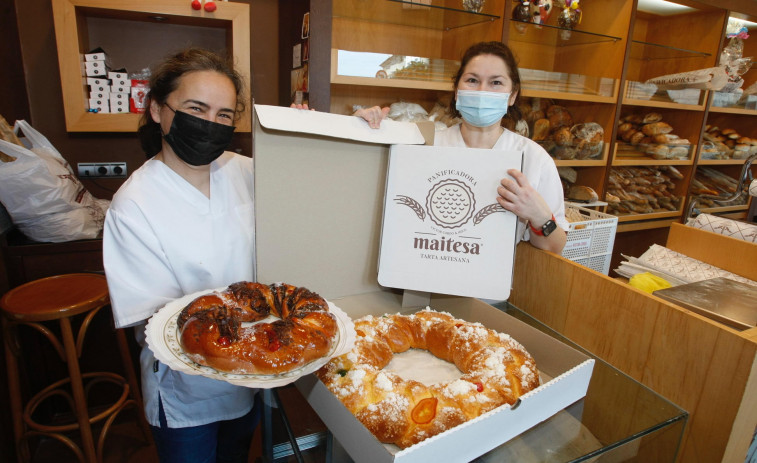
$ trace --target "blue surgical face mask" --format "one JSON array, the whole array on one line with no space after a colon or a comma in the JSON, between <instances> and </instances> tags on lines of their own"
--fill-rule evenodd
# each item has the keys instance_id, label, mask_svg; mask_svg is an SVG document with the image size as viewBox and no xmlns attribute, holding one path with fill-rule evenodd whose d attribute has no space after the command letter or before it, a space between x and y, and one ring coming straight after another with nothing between
<instances>
[{"instance_id":1,"label":"blue surgical face mask","mask_svg":"<svg viewBox=\"0 0 757 463\"><path fill-rule=\"evenodd\" d=\"M476 127L487 127L499 123L507 112L509 103L510 93L491 92L470 90L457 90L456 107L466 122Z\"/></svg>"}]
</instances>

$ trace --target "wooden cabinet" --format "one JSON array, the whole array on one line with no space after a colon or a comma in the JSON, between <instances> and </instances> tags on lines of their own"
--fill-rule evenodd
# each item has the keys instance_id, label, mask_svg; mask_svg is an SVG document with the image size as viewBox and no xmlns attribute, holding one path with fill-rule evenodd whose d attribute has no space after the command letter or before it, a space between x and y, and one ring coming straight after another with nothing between
<instances>
[{"instance_id":1,"label":"wooden cabinet","mask_svg":"<svg viewBox=\"0 0 757 463\"><path fill-rule=\"evenodd\" d=\"M213 13L193 10L188 0L54 0L52 4L66 124L68 132L136 132L140 115L135 113L113 114L98 114L87 111L89 90L82 71L82 55L97 47L103 47L115 68L126 67L128 72L140 71L158 62L164 57L188 44L202 46L232 55L237 68L244 78L249 92L250 72L250 23L249 4L217 1L217 10ZM237 131L249 132L251 127L251 114L249 107L238 123Z\"/></svg>"},{"instance_id":2,"label":"wooden cabinet","mask_svg":"<svg viewBox=\"0 0 757 463\"><path fill-rule=\"evenodd\" d=\"M502 40L512 48L519 59L524 113L536 106L560 105L570 113L574 123L596 122L604 128L602 152L583 158L554 153L548 141L544 146L552 154L558 167L569 167L577 171L576 183L591 186L603 200L619 175L653 175L666 177L665 198L636 209L612 210L619 218L619 231L660 227L684 220L692 186L703 165L736 176L744 160L707 160L700 156L706 124L734 128L746 137L757 138L753 116L757 115L757 105L723 106L723 97L705 90L652 90L644 83L651 78L717 66L725 42L724 35L729 17L735 15L743 19L756 19L757 11L735 12L715 1L682 1L677 10L664 12L644 7L637 9L637 2L626 0L581 3L583 14L580 24L570 31L557 25L561 2L557 2L545 24L523 23L512 19L513 8L521 2L514 0L488 0L479 14L465 11L460 0L393 1L332 0L331 61L327 64L310 61L311 73L329 72L330 111L348 115L358 106L387 105L400 101L417 103L430 112L436 103L448 104L451 96L451 82L462 52L473 43L484 40ZM624 139L619 129L629 116L642 117L652 113L671 126L678 141L666 148L675 154L667 159L644 144ZM400 76L375 71L364 73L367 67L356 64L369 56L389 69L398 69L392 62L401 60L409 72ZM704 211L744 217L748 204L736 206L709 208ZM744 88L757 81L756 70L746 74ZM748 43L744 56L755 56L755 45ZM527 118L533 135L533 121Z\"/></svg>"},{"instance_id":3,"label":"wooden cabinet","mask_svg":"<svg viewBox=\"0 0 757 463\"><path fill-rule=\"evenodd\" d=\"M712 92L700 153L690 194L690 200L702 191L702 186L708 188L712 186L710 179L719 177L724 181L730 179L733 184L737 184L740 176L744 173L744 159L747 155L744 150L750 145L749 156L757 151L757 95L746 95ZM737 201L716 203L699 197L696 205L698 209L704 212L741 218L749 207L749 196L743 195ZM743 39L743 57L754 57L757 52L757 42ZM757 70L750 70L741 76L744 81L742 90L757 84ZM732 197L730 188L724 187L715 189L720 197ZM723 49L730 44L731 39L727 38L723 44ZM757 166L752 165L752 178L757 171ZM704 185L697 184L695 180L702 180ZM737 14L728 19L739 19ZM722 146L721 141L727 143L726 147Z\"/></svg>"},{"instance_id":4,"label":"wooden cabinet","mask_svg":"<svg viewBox=\"0 0 757 463\"><path fill-rule=\"evenodd\" d=\"M470 44L484 40L501 40L503 26L504 0L488 0L480 13L463 10L461 1L435 1L427 2L392 1L332 0L332 11L330 79L330 110L335 113L351 114L356 103L364 106L387 105L401 100L419 103L429 111L438 100L448 102L452 86L452 80L460 55ZM384 67L403 71L398 78L383 78L381 63L395 57L396 63L385 63ZM324 63L311 63L311 72L323 72Z\"/></svg>"}]
</instances>

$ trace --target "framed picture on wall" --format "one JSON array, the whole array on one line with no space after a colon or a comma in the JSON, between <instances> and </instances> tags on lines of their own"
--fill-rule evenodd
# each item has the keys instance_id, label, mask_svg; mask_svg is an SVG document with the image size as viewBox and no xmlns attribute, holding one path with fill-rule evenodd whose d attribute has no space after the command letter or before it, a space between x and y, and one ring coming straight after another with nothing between
<instances>
[{"instance_id":1,"label":"framed picture on wall","mask_svg":"<svg viewBox=\"0 0 757 463\"><path fill-rule=\"evenodd\" d=\"M309 12L305 13L304 13L303 17L302 26L302 31L301 38L305 39L309 37Z\"/></svg>"},{"instance_id":2,"label":"framed picture on wall","mask_svg":"<svg viewBox=\"0 0 757 463\"><path fill-rule=\"evenodd\" d=\"M292 68L297 68L302 66L302 45L301 43L297 43L297 44L293 46L293 54L292 56L293 60L292 64Z\"/></svg>"}]
</instances>

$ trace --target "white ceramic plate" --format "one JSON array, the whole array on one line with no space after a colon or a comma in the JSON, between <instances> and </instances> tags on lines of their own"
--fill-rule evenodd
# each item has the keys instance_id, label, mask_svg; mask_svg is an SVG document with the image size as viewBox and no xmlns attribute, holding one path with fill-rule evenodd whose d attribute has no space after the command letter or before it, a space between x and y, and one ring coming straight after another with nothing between
<instances>
[{"instance_id":1,"label":"white ceramic plate","mask_svg":"<svg viewBox=\"0 0 757 463\"><path fill-rule=\"evenodd\" d=\"M279 387L295 381L300 377L314 372L328 362L331 358L339 356L350 351L354 345L355 335L354 325L348 315L335 305L328 301L330 311L335 316L338 328L336 338L331 350L328 354L301 367L279 375L236 374L221 372L209 367L200 365L191 360L184 352L178 340L177 319L180 312L189 302L202 295L217 291L222 291L226 288L211 290L205 290L182 297L167 304L157 312L149 321L146 327L146 338L148 345L157 359L173 369L187 374L200 375L215 379L226 381L232 384L253 388L268 388Z\"/></svg>"}]
</instances>

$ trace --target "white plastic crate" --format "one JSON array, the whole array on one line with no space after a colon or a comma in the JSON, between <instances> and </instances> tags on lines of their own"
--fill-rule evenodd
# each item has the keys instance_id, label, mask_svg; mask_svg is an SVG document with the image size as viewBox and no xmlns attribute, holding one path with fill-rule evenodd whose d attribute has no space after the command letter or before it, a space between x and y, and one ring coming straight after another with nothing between
<instances>
[{"instance_id":1,"label":"white plastic crate","mask_svg":"<svg viewBox=\"0 0 757 463\"><path fill-rule=\"evenodd\" d=\"M569 209L580 214L586 220L570 222L567 232L567 241L561 255L568 259L608 275L618 220L616 216L567 203L565 205L567 215Z\"/></svg>"}]
</instances>

